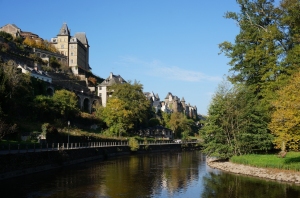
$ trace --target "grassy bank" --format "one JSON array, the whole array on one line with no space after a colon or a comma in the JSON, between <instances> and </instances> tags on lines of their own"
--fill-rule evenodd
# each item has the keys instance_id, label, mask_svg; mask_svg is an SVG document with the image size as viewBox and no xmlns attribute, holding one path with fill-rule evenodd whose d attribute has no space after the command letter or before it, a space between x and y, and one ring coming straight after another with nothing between
<instances>
[{"instance_id":1,"label":"grassy bank","mask_svg":"<svg viewBox=\"0 0 300 198\"><path fill-rule=\"evenodd\" d=\"M267 168L274 168L288 170L300 171L300 152L288 152L285 158L281 158L274 154L266 154L262 155L256 154L247 155L239 156L234 156L230 158L230 162L247 165L258 167Z\"/></svg>"}]
</instances>

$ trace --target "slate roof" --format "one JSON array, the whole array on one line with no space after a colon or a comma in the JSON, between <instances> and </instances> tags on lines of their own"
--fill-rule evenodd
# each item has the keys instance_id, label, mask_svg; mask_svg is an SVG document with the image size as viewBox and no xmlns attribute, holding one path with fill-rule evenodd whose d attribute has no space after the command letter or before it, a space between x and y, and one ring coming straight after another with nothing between
<instances>
[{"instance_id":1,"label":"slate roof","mask_svg":"<svg viewBox=\"0 0 300 198\"><path fill-rule=\"evenodd\" d=\"M64 36L62 35L70 35L70 32L66 23L63 23L63 24L58 34L58 36L60 35Z\"/></svg>"},{"instance_id":2,"label":"slate roof","mask_svg":"<svg viewBox=\"0 0 300 198\"><path fill-rule=\"evenodd\" d=\"M166 95L165 99L168 99L170 94L171 95L172 95L171 92L168 92L167 97Z\"/></svg>"},{"instance_id":3,"label":"slate roof","mask_svg":"<svg viewBox=\"0 0 300 198\"><path fill-rule=\"evenodd\" d=\"M159 107L160 106L161 108L161 102L159 101L154 101L153 103L153 107Z\"/></svg>"},{"instance_id":4,"label":"slate roof","mask_svg":"<svg viewBox=\"0 0 300 198\"><path fill-rule=\"evenodd\" d=\"M113 73L111 73L109 77L104 80L99 86L110 86L114 84L118 84L127 83L120 75L113 75Z\"/></svg>"},{"instance_id":5,"label":"slate roof","mask_svg":"<svg viewBox=\"0 0 300 198\"><path fill-rule=\"evenodd\" d=\"M79 33L75 33L74 37L76 37L82 44L87 45L88 45L88 41L85 33L83 32L77 32Z\"/></svg>"}]
</instances>

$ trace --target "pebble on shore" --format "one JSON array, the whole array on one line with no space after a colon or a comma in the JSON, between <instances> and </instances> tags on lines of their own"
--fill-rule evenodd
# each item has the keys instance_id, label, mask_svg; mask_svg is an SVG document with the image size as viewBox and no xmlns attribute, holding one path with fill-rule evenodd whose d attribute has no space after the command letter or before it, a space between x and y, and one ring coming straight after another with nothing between
<instances>
[{"instance_id":1,"label":"pebble on shore","mask_svg":"<svg viewBox=\"0 0 300 198\"><path fill-rule=\"evenodd\" d=\"M220 170L237 174L241 174L251 176L268 179L285 182L295 183L296 184L300 184L300 172L294 171L277 169L269 168L261 168L232 163L233 162L223 161L219 161L213 158L207 158L207 164L212 168L220 169Z\"/></svg>"}]
</instances>

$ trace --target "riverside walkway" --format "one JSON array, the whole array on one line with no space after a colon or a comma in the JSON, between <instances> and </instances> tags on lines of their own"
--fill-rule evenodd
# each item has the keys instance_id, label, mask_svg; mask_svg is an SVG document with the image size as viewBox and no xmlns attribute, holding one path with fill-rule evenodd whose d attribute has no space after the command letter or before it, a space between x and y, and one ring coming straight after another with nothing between
<instances>
[{"instance_id":1,"label":"riverside walkway","mask_svg":"<svg viewBox=\"0 0 300 198\"><path fill-rule=\"evenodd\" d=\"M123 141L121 142L99 142L77 143L42 143L33 144L28 145L20 144L8 144L4 146L0 147L0 155L13 154L21 153L38 152L58 151L61 150L82 149L92 148L109 147L114 147L129 146L129 142L127 141ZM196 144L199 142L195 141L181 141L183 142L166 141L162 142L158 141L150 141L146 142L138 142L139 146L154 145L160 145L181 144Z\"/></svg>"}]
</instances>

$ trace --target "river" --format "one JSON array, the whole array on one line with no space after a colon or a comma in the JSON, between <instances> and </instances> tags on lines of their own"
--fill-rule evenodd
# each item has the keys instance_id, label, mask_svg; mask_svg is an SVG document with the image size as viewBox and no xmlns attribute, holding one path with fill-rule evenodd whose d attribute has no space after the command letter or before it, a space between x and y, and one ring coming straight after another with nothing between
<instances>
[{"instance_id":1,"label":"river","mask_svg":"<svg viewBox=\"0 0 300 198\"><path fill-rule=\"evenodd\" d=\"M26 197L31 198L43 197L54 198L76 197L81 198L144 198L148 197L155 198L224 198L228 197L237 198L300 198L300 186L286 183L280 183L257 178L231 174L212 169L206 165L205 156L199 151L186 151L184 152L178 152L143 154L117 157L106 160L96 161L70 166L55 170L20 177L7 180L0 181L1 197L5 198L9 197L18 198Z\"/></svg>"}]
</instances>

